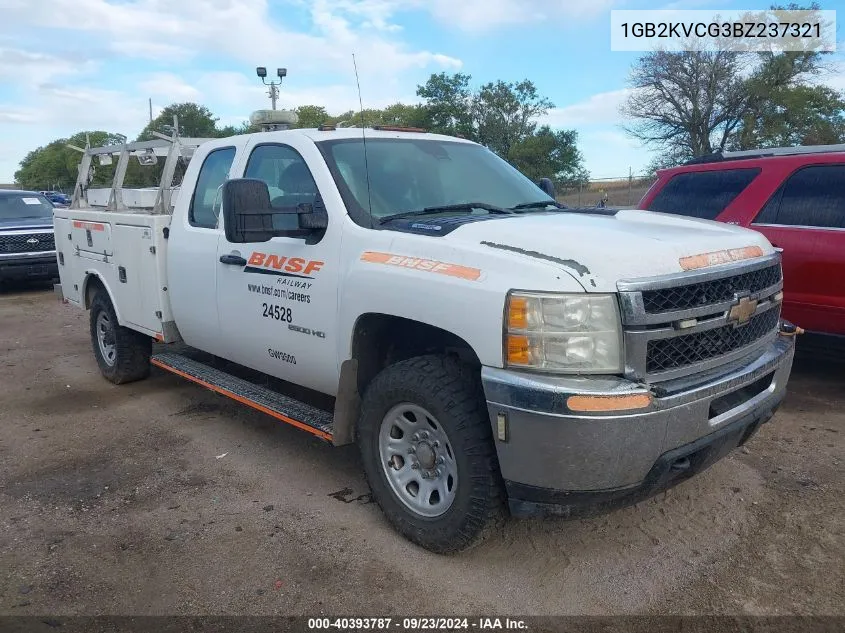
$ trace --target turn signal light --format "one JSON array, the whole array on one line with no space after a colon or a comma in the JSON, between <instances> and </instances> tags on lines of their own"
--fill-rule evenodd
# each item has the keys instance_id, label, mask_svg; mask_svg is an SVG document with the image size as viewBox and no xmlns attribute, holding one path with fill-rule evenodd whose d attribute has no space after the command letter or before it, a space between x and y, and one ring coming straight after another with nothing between
<instances>
[{"instance_id":1,"label":"turn signal light","mask_svg":"<svg viewBox=\"0 0 845 633\"><path fill-rule=\"evenodd\" d=\"M507 336L507 359L509 365L524 366L530 364L530 349L529 338L524 335L514 335L512 334Z\"/></svg>"},{"instance_id":2,"label":"turn signal light","mask_svg":"<svg viewBox=\"0 0 845 633\"><path fill-rule=\"evenodd\" d=\"M513 330L523 330L528 328L528 299L525 297L511 296L508 305L508 329Z\"/></svg>"},{"instance_id":3,"label":"turn signal light","mask_svg":"<svg viewBox=\"0 0 845 633\"><path fill-rule=\"evenodd\" d=\"M642 409L651 405L653 399L651 395L647 393L634 394L601 396L575 395L568 398L567 403L568 408L573 411L592 412L600 412Z\"/></svg>"}]
</instances>

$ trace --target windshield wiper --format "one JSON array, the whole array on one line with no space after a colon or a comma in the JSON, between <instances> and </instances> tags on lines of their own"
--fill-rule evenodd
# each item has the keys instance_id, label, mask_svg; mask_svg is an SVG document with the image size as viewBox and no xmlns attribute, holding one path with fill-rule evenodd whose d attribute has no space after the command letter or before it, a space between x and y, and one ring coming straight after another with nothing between
<instances>
[{"instance_id":1,"label":"windshield wiper","mask_svg":"<svg viewBox=\"0 0 845 633\"><path fill-rule=\"evenodd\" d=\"M471 211L474 209L480 209L488 211L489 213L504 214L512 214L513 210L482 202L468 202L449 205L427 207L423 209L392 214L379 219L379 224L383 224L392 220L425 215L434 214L452 211Z\"/></svg>"},{"instance_id":2,"label":"windshield wiper","mask_svg":"<svg viewBox=\"0 0 845 633\"><path fill-rule=\"evenodd\" d=\"M539 201L522 203L510 208L513 210L522 210L538 208L545 208L551 206L555 207L559 209L563 209L568 208L562 204L555 201Z\"/></svg>"}]
</instances>

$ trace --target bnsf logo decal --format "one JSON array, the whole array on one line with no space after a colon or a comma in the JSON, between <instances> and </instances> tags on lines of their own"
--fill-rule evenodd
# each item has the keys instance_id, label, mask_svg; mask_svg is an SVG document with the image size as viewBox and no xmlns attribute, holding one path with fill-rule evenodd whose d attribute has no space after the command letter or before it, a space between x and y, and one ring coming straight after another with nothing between
<instances>
[{"instance_id":1,"label":"bnsf logo decal","mask_svg":"<svg viewBox=\"0 0 845 633\"><path fill-rule=\"evenodd\" d=\"M324 262L295 257L289 258L285 256L272 255L259 252L253 252L249 259L244 271L263 274L269 274L292 277L310 278L322 268Z\"/></svg>"}]
</instances>

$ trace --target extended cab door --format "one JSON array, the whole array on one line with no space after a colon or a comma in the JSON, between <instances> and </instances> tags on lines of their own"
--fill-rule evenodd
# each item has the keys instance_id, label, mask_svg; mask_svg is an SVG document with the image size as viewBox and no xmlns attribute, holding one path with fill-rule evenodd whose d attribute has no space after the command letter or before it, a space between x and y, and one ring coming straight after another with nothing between
<instances>
[{"instance_id":1,"label":"extended cab door","mask_svg":"<svg viewBox=\"0 0 845 633\"><path fill-rule=\"evenodd\" d=\"M329 218L328 227L320 237L311 239L280 237L257 243L229 243L223 230L219 234L217 271L218 309L226 357L240 364L315 390L335 396L339 377L336 334L337 330L339 260L341 227L339 210L330 208L337 196L324 196ZM283 143L249 142L243 177L260 179L267 183L273 207L291 207L301 203L314 204L318 192L335 187L327 167L314 144L304 136Z\"/></svg>"},{"instance_id":2,"label":"extended cab door","mask_svg":"<svg viewBox=\"0 0 845 633\"><path fill-rule=\"evenodd\" d=\"M811 331L845 335L845 165L826 164L803 167L789 176L756 217L751 227L765 235L772 245L783 249L782 260L784 275L784 316L799 326Z\"/></svg>"},{"instance_id":3,"label":"extended cab door","mask_svg":"<svg viewBox=\"0 0 845 633\"><path fill-rule=\"evenodd\" d=\"M237 154L236 144L224 138L201 148L191 162L184 178L185 186L195 182L192 192L185 187L180 192L170 229L167 252L168 290L173 315L183 339L191 346L218 355L222 354L221 340L217 306L218 234L217 220L220 209L220 187L228 179Z\"/></svg>"}]
</instances>

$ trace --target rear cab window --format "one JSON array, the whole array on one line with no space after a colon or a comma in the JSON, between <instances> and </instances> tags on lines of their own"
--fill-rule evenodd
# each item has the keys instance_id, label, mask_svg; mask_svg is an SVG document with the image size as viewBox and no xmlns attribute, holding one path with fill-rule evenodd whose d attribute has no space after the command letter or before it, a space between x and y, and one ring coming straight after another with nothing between
<instances>
[{"instance_id":1,"label":"rear cab window","mask_svg":"<svg viewBox=\"0 0 845 633\"><path fill-rule=\"evenodd\" d=\"M811 228L822 228L845 229L845 165L830 164L803 167L789 176L756 217L753 223L759 225L792 226Z\"/></svg>"},{"instance_id":2,"label":"rear cab window","mask_svg":"<svg viewBox=\"0 0 845 633\"><path fill-rule=\"evenodd\" d=\"M661 212L714 221L751 183L761 172L761 168L737 168L732 169L684 172L672 176L647 207L649 211Z\"/></svg>"}]
</instances>

